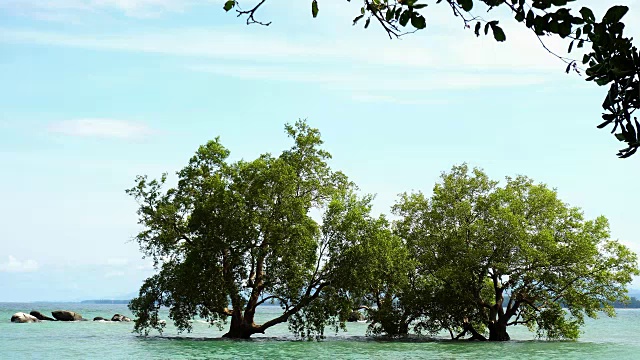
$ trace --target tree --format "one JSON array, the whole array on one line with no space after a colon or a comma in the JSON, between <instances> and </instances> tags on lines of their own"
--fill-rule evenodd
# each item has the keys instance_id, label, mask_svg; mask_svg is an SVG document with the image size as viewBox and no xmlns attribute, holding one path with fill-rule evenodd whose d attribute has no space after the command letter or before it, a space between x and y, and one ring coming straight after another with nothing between
<instances>
[{"instance_id":1,"label":"tree","mask_svg":"<svg viewBox=\"0 0 640 360\"><path fill-rule=\"evenodd\" d=\"M330 216L323 226L341 230L343 234L350 234L344 240L341 251L335 256L334 263L336 267L334 284L340 288L342 299L348 299L350 309L366 309L370 322L367 333L377 335L382 334L394 337L406 335L409 331L409 325L421 315L413 305L417 302L408 300L416 296L420 290L412 276L415 266L402 240L393 233L389 221L382 215L376 218L370 215L372 197L368 196L360 199L354 194L350 194L346 200L339 203L334 209L339 211L340 216Z\"/></svg>"},{"instance_id":2,"label":"tree","mask_svg":"<svg viewBox=\"0 0 640 360\"><path fill-rule=\"evenodd\" d=\"M139 202L139 222L145 228L135 237L144 254L152 259L159 272L145 281L138 295L129 305L136 318L135 331L147 334L152 327L161 331L165 325L159 321L158 312L161 306L169 307L169 315L180 331L191 329L190 319L198 315L213 325L230 318L230 328L224 336L230 338L247 338L279 323L288 322L295 334L308 337L322 336L326 324L338 324L346 318L347 309L337 296L325 295L339 293L332 283L340 271L336 258L355 242L350 238L357 231L341 220L347 193L355 188L343 174L333 170L326 164L331 155L321 148L322 142L319 131L300 121L293 126L287 125L285 129L294 142L293 146L276 157L266 153L251 161L229 162L229 151L216 139L199 148L186 167L179 171L177 186L165 191L167 176L155 181L139 175L136 185L127 191ZM283 308L282 314L262 324L255 324L254 317L258 306L275 301ZM315 211L324 211L324 219L321 226L311 215Z\"/></svg>"},{"instance_id":3,"label":"tree","mask_svg":"<svg viewBox=\"0 0 640 360\"><path fill-rule=\"evenodd\" d=\"M594 220L585 220L580 210L562 202L555 191L522 176L507 179L503 186L489 179L484 172L461 165L442 175L442 181L434 186L432 198L427 198L422 193L404 194L393 210L401 217L397 225L398 236L403 237L421 265L420 272L433 278L432 298L439 312L431 311L428 315L452 333L459 332L458 339L469 331L475 339L486 340L484 333L488 329L488 340L497 341L509 340L508 326L524 324L539 336L554 339L576 339L586 316L595 318L599 310L614 316L613 302L626 299L627 286L638 273L636 255L623 245L609 238L609 224L602 215Z\"/></svg>"},{"instance_id":4,"label":"tree","mask_svg":"<svg viewBox=\"0 0 640 360\"><path fill-rule=\"evenodd\" d=\"M432 0L430 3L426 0L363 0L363 5L360 12L354 19L354 25L364 19L364 28L368 28L372 20L381 25L390 38L426 28L428 4L442 4L450 7L454 16L462 20L465 28L473 28L476 35L492 33L495 40L502 42L508 38L497 20L489 20L473 15L478 5L483 5L483 9L506 8L516 20L533 31L544 48L566 64L566 72L582 72L579 63L585 66L586 80L593 81L600 86L610 86L602 105L604 112L602 116L603 121L597 128L602 128L612 125L612 132L619 141L626 143L626 147L618 152L618 157L625 158L634 154L640 146L640 124L633 115L640 106L640 52L632 43L632 39L624 36L623 32L625 25L621 20L628 11L627 6L612 6L598 22L592 10L583 6L578 10L564 7L576 0ZM586 44L591 46L591 51L578 60L556 54L546 46L543 40L546 35L555 35L567 40L569 54L574 48L581 48ZM249 8L241 9L237 0L227 0L224 5L224 10L229 11L235 8L237 15L246 17L247 24L269 25L270 23L256 20L255 15L267 0L256 0ZM311 0L311 11L313 18L319 14L319 0Z\"/></svg>"}]
</instances>

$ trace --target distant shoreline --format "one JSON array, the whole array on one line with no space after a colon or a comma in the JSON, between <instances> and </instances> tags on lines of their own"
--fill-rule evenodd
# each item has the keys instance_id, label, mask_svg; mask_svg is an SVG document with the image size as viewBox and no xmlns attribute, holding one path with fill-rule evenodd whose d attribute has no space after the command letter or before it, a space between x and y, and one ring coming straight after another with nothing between
<instances>
[{"instance_id":1,"label":"distant shoreline","mask_svg":"<svg viewBox=\"0 0 640 360\"><path fill-rule=\"evenodd\" d=\"M105 299L101 299L97 300L84 300L79 303L83 304L127 304L132 300L125 300Z\"/></svg>"},{"instance_id":2,"label":"distant shoreline","mask_svg":"<svg viewBox=\"0 0 640 360\"><path fill-rule=\"evenodd\" d=\"M45 304L49 303L56 304L100 304L123 305L127 305L132 300L104 299L90 299L92 300L72 301L38 301L16 302L6 302L0 301L0 303L38 303ZM624 304L617 302L612 305L616 309L640 309L640 299L631 296L629 304ZM264 304L261 306L278 306L278 304ZM508 296L505 300L505 302L508 302Z\"/></svg>"}]
</instances>

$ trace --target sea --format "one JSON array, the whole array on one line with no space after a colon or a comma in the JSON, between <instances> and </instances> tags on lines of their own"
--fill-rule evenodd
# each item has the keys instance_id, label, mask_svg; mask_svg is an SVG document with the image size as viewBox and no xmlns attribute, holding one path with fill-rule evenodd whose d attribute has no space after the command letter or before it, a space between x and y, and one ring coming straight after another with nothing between
<instances>
[{"instance_id":1,"label":"sea","mask_svg":"<svg viewBox=\"0 0 640 360\"><path fill-rule=\"evenodd\" d=\"M102 360L123 359L319 359L492 359L615 359L640 359L640 309L618 309L616 318L603 317L588 320L578 341L553 341L539 340L525 328L517 327L510 330L512 341L500 343L451 341L446 337L418 338L402 341L390 341L366 336L367 323L349 323L346 331L335 333L327 330L326 339L319 341L298 340L290 333L286 324L281 324L267 330L266 335L258 335L249 340L228 340L219 338L226 332L201 320L194 320L192 332L179 334L168 318L168 310L162 314L169 324L163 334L154 332L145 337L132 332L134 323L104 322L47 322L20 324L9 322L13 313L37 310L48 316L53 310L72 310L89 319L99 316L110 318L116 313L133 317L125 304L45 303L0 303L0 359L98 359ZM264 306L259 309L256 322L265 321L279 314L280 308L276 306Z\"/></svg>"}]
</instances>

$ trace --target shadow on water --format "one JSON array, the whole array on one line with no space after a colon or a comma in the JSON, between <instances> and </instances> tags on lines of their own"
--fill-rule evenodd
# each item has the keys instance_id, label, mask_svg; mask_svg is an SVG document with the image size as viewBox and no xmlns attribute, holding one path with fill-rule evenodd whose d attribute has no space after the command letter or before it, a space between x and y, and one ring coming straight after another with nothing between
<instances>
[{"instance_id":1,"label":"shadow on water","mask_svg":"<svg viewBox=\"0 0 640 360\"><path fill-rule=\"evenodd\" d=\"M414 344L427 343L465 346L471 344L482 344L486 345L493 344L497 345L502 344L527 344L532 345L536 344L543 345L578 344L578 342L569 340L546 340L542 339L524 340L511 340L507 342L489 342L471 341L466 339L456 340L447 338L437 337L416 336L399 338L379 337L351 335L339 336L328 336L318 341L311 339L298 338L291 336L260 336L247 339L231 339L219 337L185 336L170 336L158 335L144 336L140 335L135 337L138 341L187 341L210 342L245 343L276 342L304 343L315 342L319 343L326 342L358 342L367 343ZM590 344L590 342L579 342L579 344Z\"/></svg>"}]
</instances>

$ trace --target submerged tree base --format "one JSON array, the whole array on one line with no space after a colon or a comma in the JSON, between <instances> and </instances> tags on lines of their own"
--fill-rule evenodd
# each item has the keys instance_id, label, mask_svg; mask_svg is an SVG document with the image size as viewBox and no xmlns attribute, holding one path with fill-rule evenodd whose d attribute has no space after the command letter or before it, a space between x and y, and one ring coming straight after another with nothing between
<instances>
[{"instance_id":1,"label":"submerged tree base","mask_svg":"<svg viewBox=\"0 0 640 360\"><path fill-rule=\"evenodd\" d=\"M509 341L510 337L506 330L507 326L506 325L502 325L498 323L494 323L489 325L489 331L490 333L488 341Z\"/></svg>"}]
</instances>

